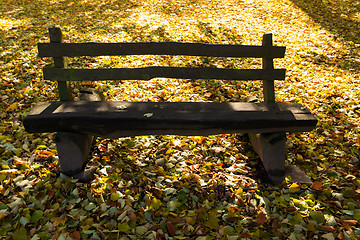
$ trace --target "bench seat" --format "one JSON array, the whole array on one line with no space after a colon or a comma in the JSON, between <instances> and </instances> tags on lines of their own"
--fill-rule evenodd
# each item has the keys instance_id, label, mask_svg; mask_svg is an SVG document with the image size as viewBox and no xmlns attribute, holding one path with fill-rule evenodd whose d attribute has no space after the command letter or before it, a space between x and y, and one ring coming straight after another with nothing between
<instances>
[{"instance_id":1,"label":"bench seat","mask_svg":"<svg viewBox=\"0 0 360 240\"><path fill-rule=\"evenodd\" d=\"M233 102L224 103L204 102L137 102L103 101L90 102L86 101L67 102L37 103L25 119L24 125L27 132L77 132L107 138L117 138L127 136L152 135L208 135L232 133L258 133L311 131L316 126L317 120L306 108L299 104L289 103L255 103Z\"/></svg>"}]
</instances>

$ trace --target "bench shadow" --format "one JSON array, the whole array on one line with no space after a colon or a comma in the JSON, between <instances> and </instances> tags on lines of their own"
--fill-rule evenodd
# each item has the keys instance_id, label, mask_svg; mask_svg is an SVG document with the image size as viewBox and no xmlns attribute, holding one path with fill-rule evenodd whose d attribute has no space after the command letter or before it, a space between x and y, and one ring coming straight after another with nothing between
<instances>
[{"instance_id":1,"label":"bench shadow","mask_svg":"<svg viewBox=\"0 0 360 240\"><path fill-rule=\"evenodd\" d=\"M290 0L305 13L315 22L334 35L335 40L342 43L342 44L351 48L353 50L345 54L339 50L334 49L335 53L331 56L310 51L307 55L300 57L307 59L313 63L319 65L327 65L330 67L335 67L358 73L360 70L359 65L356 61L357 57L358 59L359 51L360 37L360 19L359 21L360 4L357 4L357 1L344 1L338 2L310 0L305 1L301 0Z\"/></svg>"},{"instance_id":2,"label":"bench shadow","mask_svg":"<svg viewBox=\"0 0 360 240\"><path fill-rule=\"evenodd\" d=\"M353 42L359 44L360 42L360 21L355 19L359 17L360 8L360 4L355 1L336 1L334 2L328 1L306 0L308 1L300 0L291 0L294 4L309 16L317 23L329 31L337 37L339 41L344 41Z\"/></svg>"},{"instance_id":3,"label":"bench shadow","mask_svg":"<svg viewBox=\"0 0 360 240\"><path fill-rule=\"evenodd\" d=\"M127 9L133 8L138 6L137 4L130 0L117 1L116 4L107 4L102 1L95 0L93 1L77 1L65 0L60 3L52 3L46 0L34 0L31 5L25 1L18 1L9 3L5 0L4 3L8 7L5 13L11 15L13 19L22 20L28 20L28 28L41 26L45 30L49 27L53 27L58 24L76 26L80 30L100 30L99 26L100 22L103 29L110 30L111 23L114 18L125 18L129 16ZM69 14L71 14L72 18L69 18ZM35 15L32 13L34 12L38 13ZM109 29L106 28L107 25Z\"/></svg>"}]
</instances>

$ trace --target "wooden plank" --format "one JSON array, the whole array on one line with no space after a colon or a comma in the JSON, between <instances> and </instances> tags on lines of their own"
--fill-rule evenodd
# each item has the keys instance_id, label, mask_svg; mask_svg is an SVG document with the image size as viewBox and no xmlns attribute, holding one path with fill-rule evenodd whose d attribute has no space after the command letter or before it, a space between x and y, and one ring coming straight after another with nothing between
<instances>
[{"instance_id":1,"label":"wooden plank","mask_svg":"<svg viewBox=\"0 0 360 240\"><path fill-rule=\"evenodd\" d=\"M139 55L176 55L199 56L230 57L248 57L261 58L265 57L270 58L283 58L285 54L285 47L279 46L263 46L241 45L208 44L200 43L161 42L160 42L149 42L145 43L39 43L38 46L39 57L59 57L66 56L70 57L79 56L100 56Z\"/></svg>"},{"instance_id":2,"label":"wooden plank","mask_svg":"<svg viewBox=\"0 0 360 240\"><path fill-rule=\"evenodd\" d=\"M264 102L271 103L275 102L275 97L274 80L277 80L272 78L272 76L267 76L263 81L263 88ZM262 59L263 69L271 72L274 68L273 58L267 56ZM264 34L263 38L262 45L268 47L273 45L272 36L272 34Z\"/></svg>"},{"instance_id":3,"label":"wooden plank","mask_svg":"<svg viewBox=\"0 0 360 240\"><path fill-rule=\"evenodd\" d=\"M278 185L282 183L285 177L285 169L286 147L286 134L277 132L278 133L254 134L249 134L249 138L252 145L254 149L261 159L264 167L266 171L269 178L274 185ZM268 141L268 139L275 137L275 141Z\"/></svg>"},{"instance_id":4,"label":"wooden plank","mask_svg":"<svg viewBox=\"0 0 360 240\"><path fill-rule=\"evenodd\" d=\"M48 80L65 81L82 81L84 80L88 81L111 80L149 80L155 78L168 78L191 79L211 79L234 80L261 80L271 75L273 79L281 80L285 80L285 69L277 69L270 71L259 69L231 69L209 68L195 68L175 67L151 66L153 67L137 68L124 68L102 69L68 69L44 68L43 71L44 79Z\"/></svg>"},{"instance_id":5,"label":"wooden plank","mask_svg":"<svg viewBox=\"0 0 360 240\"><path fill-rule=\"evenodd\" d=\"M70 82L64 81L59 81L57 82L58 86L59 97L61 101L71 101L72 99ZM56 44L60 44L63 42L63 38L62 33L60 28L49 28L49 36L51 44L56 43ZM53 57L54 65L55 68L67 68L67 59L61 56L56 56L58 57Z\"/></svg>"},{"instance_id":6,"label":"wooden plank","mask_svg":"<svg viewBox=\"0 0 360 240\"><path fill-rule=\"evenodd\" d=\"M109 138L116 138L124 136L151 135L207 135L227 133L287 132L310 131L316 126L317 120L307 109L302 111L300 105L285 103L273 103L278 106L269 105L262 103L240 103L236 102L228 103L174 102L91 102L80 101L72 102L38 103L24 120L24 125L27 132L43 132L64 131L77 132ZM296 108L298 113L290 110ZM300 120L296 117L301 114Z\"/></svg>"}]
</instances>

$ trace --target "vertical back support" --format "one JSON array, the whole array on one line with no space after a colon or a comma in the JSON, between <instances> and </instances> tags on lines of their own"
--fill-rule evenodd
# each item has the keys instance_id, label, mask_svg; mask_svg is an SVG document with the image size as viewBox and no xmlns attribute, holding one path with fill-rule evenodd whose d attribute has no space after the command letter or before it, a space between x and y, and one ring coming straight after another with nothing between
<instances>
[{"instance_id":1,"label":"vertical back support","mask_svg":"<svg viewBox=\"0 0 360 240\"><path fill-rule=\"evenodd\" d=\"M66 175L79 179L80 182L89 182L92 178L95 171L94 167L93 169L85 170L86 164L91 147L93 136L87 135L88 134L65 132L57 132L55 139L60 165L61 172ZM69 81L57 81L60 101L72 101L71 88ZM50 42L55 43L59 43L63 42L63 38L62 33L60 28L53 27L55 28L49 28L49 32ZM67 59L64 57L53 57L54 63L54 68L67 68Z\"/></svg>"},{"instance_id":2,"label":"vertical back support","mask_svg":"<svg viewBox=\"0 0 360 240\"><path fill-rule=\"evenodd\" d=\"M261 159L268 176L275 185L281 184L285 177L285 168L286 146L286 137L285 133L261 133L257 134L249 134L250 141L255 151L257 152ZM262 58L262 65L263 69L268 71L271 75L266 77L263 81L263 88L264 102L269 103L275 102L274 79L273 75L271 73L274 68L273 58ZM264 46L272 46L272 34L264 34L262 44Z\"/></svg>"},{"instance_id":3,"label":"vertical back support","mask_svg":"<svg viewBox=\"0 0 360 240\"><path fill-rule=\"evenodd\" d=\"M72 100L70 82L66 81L57 81L59 94L60 101L70 101ZM59 43L63 42L63 38L62 33L60 28L53 27L55 28L49 28L49 32L50 42L55 43ZM67 59L63 57L55 57L53 58L54 62L54 67L57 68L67 68Z\"/></svg>"},{"instance_id":4,"label":"vertical back support","mask_svg":"<svg viewBox=\"0 0 360 240\"><path fill-rule=\"evenodd\" d=\"M263 88L264 102L269 103L275 102L275 100L274 79L270 75L269 78L263 80ZM265 70L273 70L274 68L273 58L262 58L262 68ZM265 46L271 46L273 45L272 38L272 34L264 34L263 36L262 45Z\"/></svg>"}]
</instances>

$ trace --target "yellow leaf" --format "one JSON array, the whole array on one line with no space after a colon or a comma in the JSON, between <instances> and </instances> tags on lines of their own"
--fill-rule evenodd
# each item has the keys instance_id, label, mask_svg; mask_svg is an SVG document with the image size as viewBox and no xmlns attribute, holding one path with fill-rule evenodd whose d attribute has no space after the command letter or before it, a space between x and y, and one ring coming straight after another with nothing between
<instances>
[{"instance_id":1,"label":"yellow leaf","mask_svg":"<svg viewBox=\"0 0 360 240\"><path fill-rule=\"evenodd\" d=\"M292 193L296 192L300 190L300 186L296 183L293 183L290 187L289 189L291 193Z\"/></svg>"},{"instance_id":2,"label":"yellow leaf","mask_svg":"<svg viewBox=\"0 0 360 240\"><path fill-rule=\"evenodd\" d=\"M158 198L153 198L151 201L151 207L156 210L159 209L162 204L161 200L156 199Z\"/></svg>"},{"instance_id":3,"label":"yellow leaf","mask_svg":"<svg viewBox=\"0 0 360 240\"><path fill-rule=\"evenodd\" d=\"M37 149L47 149L47 146L45 145L39 145L38 144Z\"/></svg>"},{"instance_id":4,"label":"yellow leaf","mask_svg":"<svg viewBox=\"0 0 360 240\"><path fill-rule=\"evenodd\" d=\"M58 226L60 224L65 225L66 219L66 218L61 219L60 217L52 217L51 219L51 223L52 222L54 226Z\"/></svg>"},{"instance_id":5,"label":"yellow leaf","mask_svg":"<svg viewBox=\"0 0 360 240\"><path fill-rule=\"evenodd\" d=\"M117 201L119 199L120 195L120 193L118 192L114 192L116 193L111 193L110 197L111 201Z\"/></svg>"},{"instance_id":6,"label":"yellow leaf","mask_svg":"<svg viewBox=\"0 0 360 240\"><path fill-rule=\"evenodd\" d=\"M13 111L17 109L18 107L18 102L14 102L14 103L7 107L6 110L7 111Z\"/></svg>"},{"instance_id":7,"label":"yellow leaf","mask_svg":"<svg viewBox=\"0 0 360 240\"><path fill-rule=\"evenodd\" d=\"M236 190L236 192L235 192L237 196L241 196L243 193L243 189L242 188L238 188L240 189Z\"/></svg>"},{"instance_id":8,"label":"yellow leaf","mask_svg":"<svg viewBox=\"0 0 360 240\"><path fill-rule=\"evenodd\" d=\"M166 151L166 155L169 155L173 153L174 151L174 149L169 149Z\"/></svg>"}]
</instances>

